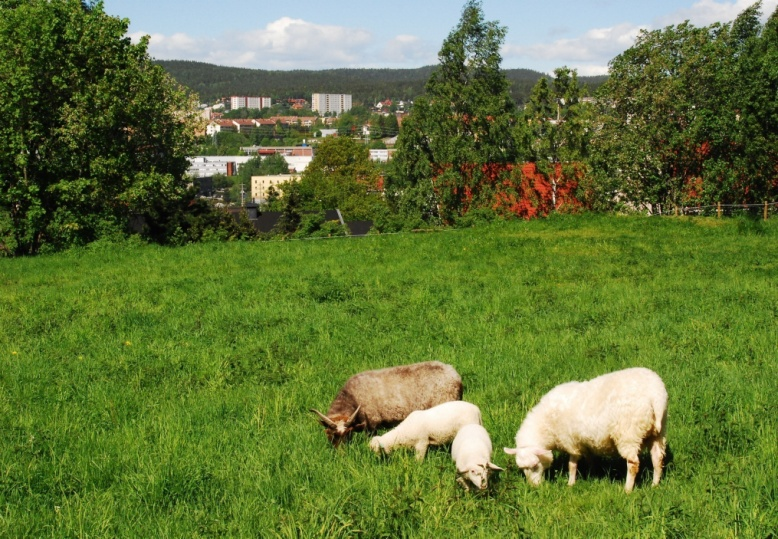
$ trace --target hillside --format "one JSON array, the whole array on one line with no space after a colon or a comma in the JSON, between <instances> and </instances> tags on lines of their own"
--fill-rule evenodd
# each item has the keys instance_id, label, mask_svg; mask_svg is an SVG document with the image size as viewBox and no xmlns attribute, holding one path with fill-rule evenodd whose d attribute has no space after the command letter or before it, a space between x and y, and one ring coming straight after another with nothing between
<instances>
[{"instance_id":1,"label":"hillside","mask_svg":"<svg viewBox=\"0 0 778 539\"><path fill-rule=\"evenodd\" d=\"M778 219L767 221L763 234L743 233L738 219L555 215L552 219L510 222L446 232L307 241L202 243L174 249L151 245L98 243L59 254L0 260L0 538L384 538L628 537L639 538L774 538L778 529L778 401L775 397L778 374ZM491 476L488 492L464 492L447 447L432 448L422 463L404 449L382 458L371 452L364 432L334 451L310 408L326 409L347 378L356 372L434 359L453 365L464 380L464 400L478 405L493 444L493 461L506 470ZM567 456L558 452L542 486L533 488L502 448L511 446L525 414L554 385L639 365L660 373L670 394L667 467L659 485L652 489L650 457L641 456L639 482L631 495L624 494L625 459L583 459L575 486L568 487Z\"/></svg>"},{"instance_id":2,"label":"hillside","mask_svg":"<svg viewBox=\"0 0 778 539\"><path fill-rule=\"evenodd\" d=\"M303 98L310 100L312 93L351 93L355 104L369 105L383 99L411 100L423 93L424 85L436 66L427 66L414 69L347 69L275 71L221 66L201 62L170 60L156 61L180 83L198 93L203 102L209 102L224 96L235 95L268 95L275 100L290 98ZM525 69L512 69L504 71L511 84L511 94L518 103L523 103L528 97L532 87L543 74L536 71ZM578 78L592 91L605 80L606 76Z\"/></svg>"}]
</instances>

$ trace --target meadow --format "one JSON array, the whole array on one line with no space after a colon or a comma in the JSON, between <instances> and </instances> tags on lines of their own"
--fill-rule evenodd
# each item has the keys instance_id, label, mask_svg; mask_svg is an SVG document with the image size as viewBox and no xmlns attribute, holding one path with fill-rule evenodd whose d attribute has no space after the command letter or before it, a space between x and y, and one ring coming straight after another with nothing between
<instances>
[{"instance_id":1,"label":"meadow","mask_svg":"<svg viewBox=\"0 0 778 539\"><path fill-rule=\"evenodd\" d=\"M419 537L721 537L765 538L778 536L778 219L760 223L743 219L556 216L548 219L441 232L304 241L199 244L175 249L135 244L101 244L56 255L0 261L0 537ZM411 451L380 458L370 452L362 433L343 449L332 450L309 407L325 410L347 377L362 370L435 359L454 365L464 379L464 399L480 406L495 448L493 461L507 470L493 477L487 493L467 493L457 483L448 448L431 449L423 463L416 462ZM669 458L661 484L652 489L650 459L644 457L635 492L624 495L625 463L617 458L583 461L576 486L567 487L566 455L558 455L542 486L531 487L502 448L510 446L525 414L552 386L631 366L645 366L662 375L670 396L668 426Z\"/></svg>"}]
</instances>

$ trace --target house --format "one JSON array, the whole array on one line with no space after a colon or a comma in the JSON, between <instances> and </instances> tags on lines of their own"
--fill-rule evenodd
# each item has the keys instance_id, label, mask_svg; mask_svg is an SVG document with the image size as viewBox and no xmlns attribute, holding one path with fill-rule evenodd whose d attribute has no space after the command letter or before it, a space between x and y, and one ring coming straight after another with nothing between
<instances>
[{"instance_id":1,"label":"house","mask_svg":"<svg viewBox=\"0 0 778 539\"><path fill-rule=\"evenodd\" d=\"M250 119L233 119L232 122L237 126L237 132L244 134L249 134L253 132L257 125L254 120Z\"/></svg>"},{"instance_id":2,"label":"house","mask_svg":"<svg viewBox=\"0 0 778 539\"><path fill-rule=\"evenodd\" d=\"M300 110L306 108L309 103L304 99L289 98L287 101L292 109L296 110Z\"/></svg>"},{"instance_id":3,"label":"house","mask_svg":"<svg viewBox=\"0 0 778 539\"><path fill-rule=\"evenodd\" d=\"M238 126L231 120L217 119L211 121L206 128L206 134L213 137L216 133L225 132L238 132Z\"/></svg>"},{"instance_id":4,"label":"house","mask_svg":"<svg viewBox=\"0 0 778 539\"><path fill-rule=\"evenodd\" d=\"M256 176L251 176L251 198L253 202L261 204L267 202L268 192L272 186L279 194L283 192L279 186L283 183L299 179L299 176L295 174L284 174L280 175Z\"/></svg>"},{"instance_id":5,"label":"house","mask_svg":"<svg viewBox=\"0 0 778 539\"><path fill-rule=\"evenodd\" d=\"M191 177L196 178L207 177L211 177L217 174L228 176L235 175L241 166L254 156L197 156L189 158L189 167L186 173Z\"/></svg>"},{"instance_id":6,"label":"house","mask_svg":"<svg viewBox=\"0 0 778 539\"><path fill-rule=\"evenodd\" d=\"M374 161L385 162L389 161L392 157L395 151L394 149L370 149L370 159Z\"/></svg>"}]
</instances>

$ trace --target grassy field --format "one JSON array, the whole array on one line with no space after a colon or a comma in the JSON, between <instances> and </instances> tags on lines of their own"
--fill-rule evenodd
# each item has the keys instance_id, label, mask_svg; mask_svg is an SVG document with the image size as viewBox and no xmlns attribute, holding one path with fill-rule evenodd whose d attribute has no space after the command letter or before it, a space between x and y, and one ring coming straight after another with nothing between
<instances>
[{"instance_id":1,"label":"grassy field","mask_svg":"<svg viewBox=\"0 0 778 539\"><path fill-rule=\"evenodd\" d=\"M193 245L179 250L140 245L104 246L59 255L0 261L0 537L651 537L776 537L778 525L778 219L763 225L740 220L603 217L557 217L457 231L314 241ZM479 404L495 447L493 461L506 468L482 495L460 489L447 448L432 450L421 464L407 451L380 460L367 449L367 437L359 434L345 450L333 451L309 408L325 409L347 377L361 370L434 359L453 364L465 380L464 399ZM553 386L630 366L652 367L664 378L670 397L668 438L671 456L661 485L650 488L650 460L645 458L635 492L624 495L625 462L614 459L582 463L576 486L567 487L566 456L559 455L541 487L532 489L501 447L510 445L527 411Z\"/></svg>"}]
</instances>

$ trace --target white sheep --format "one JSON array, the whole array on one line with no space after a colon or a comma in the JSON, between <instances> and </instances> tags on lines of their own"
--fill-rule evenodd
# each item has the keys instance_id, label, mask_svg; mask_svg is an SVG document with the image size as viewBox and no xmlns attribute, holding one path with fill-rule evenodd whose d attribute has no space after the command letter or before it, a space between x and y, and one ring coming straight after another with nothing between
<instances>
[{"instance_id":1,"label":"white sheep","mask_svg":"<svg viewBox=\"0 0 778 539\"><path fill-rule=\"evenodd\" d=\"M397 447L415 448L417 460L423 460L429 445L442 445L452 441L462 426L469 424L481 424L481 414L479 408L474 404L462 401L449 401L425 410L414 411L396 427L381 436L376 436L372 438L369 445L374 452L388 454Z\"/></svg>"},{"instance_id":2,"label":"white sheep","mask_svg":"<svg viewBox=\"0 0 778 539\"><path fill-rule=\"evenodd\" d=\"M488 433L484 427L478 424L469 424L463 426L456 435L451 447L451 455L456 465L458 476L457 480L465 489L469 490L468 479L478 490L486 490L488 482L488 475L491 470L502 471L502 469L491 462L492 444Z\"/></svg>"},{"instance_id":3,"label":"white sheep","mask_svg":"<svg viewBox=\"0 0 778 539\"><path fill-rule=\"evenodd\" d=\"M551 465L553 458L552 449L569 453L569 486L575 483L578 459L584 454L613 455L617 453L627 460L627 477L625 487L627 493L632 491L639 468L639 453L644 447L650 450L654 472L652 485L657 486L661 477L666 445L667 413L668 396L661 378L654 372L645 368L630 368L603 375L585 382L571 382L560 385L548 392L528 414L516 435L516 448L504 448L505 452L515 456L517 465L525 474L531 484L540 485L544 470Z\"/></svg>"}]
</instances>

